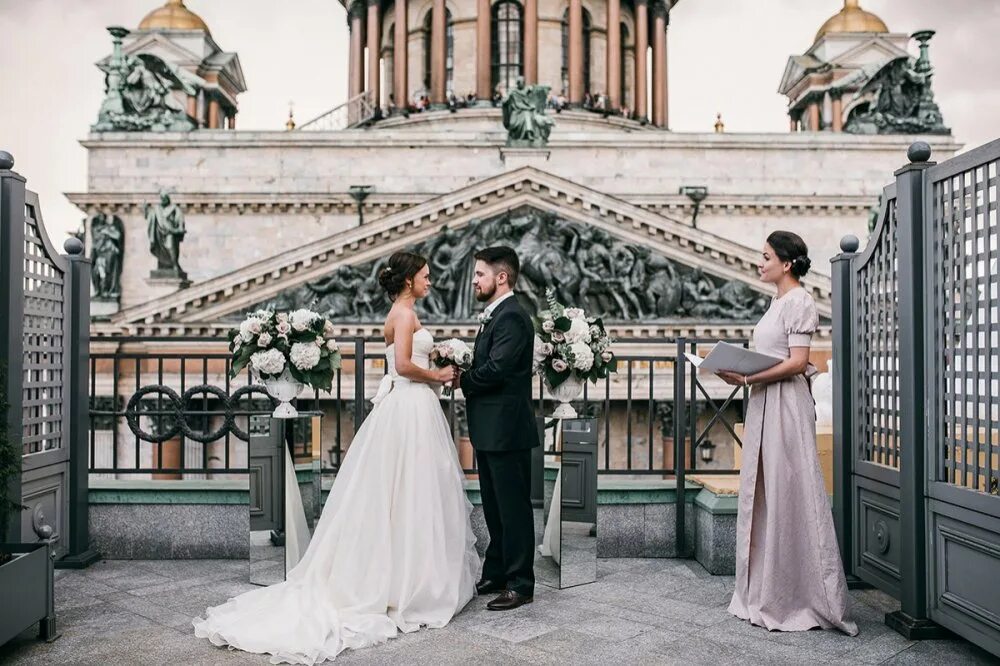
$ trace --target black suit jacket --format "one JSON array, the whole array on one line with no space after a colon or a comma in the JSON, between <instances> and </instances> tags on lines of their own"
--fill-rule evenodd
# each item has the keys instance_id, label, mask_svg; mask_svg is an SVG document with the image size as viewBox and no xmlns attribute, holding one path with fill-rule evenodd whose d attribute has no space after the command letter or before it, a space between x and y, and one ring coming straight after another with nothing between
<instances>
[{"instance_id":1,"label":"black suit jacket","mask_svg":"<svg viewBox=\"0 0 1000 666\"><path fill-rule=\"evenodd\" d=\"M466 399L470 438L473 446L480 451L509 451L529 449L540 446L532 397L532 368L534 341L534 331L530 317L514 296L508 298L496 307L490 319L476 338L473 367L461 377L461 388Z\"/></svg>"}]
</instances>

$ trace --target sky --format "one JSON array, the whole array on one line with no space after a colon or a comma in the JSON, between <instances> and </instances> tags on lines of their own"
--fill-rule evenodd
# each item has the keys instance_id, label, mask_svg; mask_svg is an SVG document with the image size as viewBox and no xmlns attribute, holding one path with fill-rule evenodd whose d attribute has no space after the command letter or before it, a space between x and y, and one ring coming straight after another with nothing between
<instances>
[{"instance_id":1,"label":"sky","mask_svg":"<svg viewBox=\"0 0 1000 666\"><path fill-rule=\"evenodd\" d=\"M16 170L28 179L28 187L38 192L51 237L60 247L66 233L77 228L84 215L62 195L86 190L86 152L79 144L95 120L103 95L103 75L93 64L111 52L110 38L104 28L114 24L133 29L147 12L162 4L162 0L0 0L0 149L14 154ZM682 0L672 11L668 43L669 111L671 128L679 132L712 131L716 113L721 112L727 132L787 132L786 99L776 91L788 57L808 49L819 26L842 6L841 0ZM291 101L300 124L346 100L348 37L344 10L338 0L187 0L185 4L205 20L222 49L238 52L249 89L239 99L238 128L283 130ZM930 54L935 69L934 92L945 121L967 149L1000 137L1000 68L990 50L1000 32L1000 0L862 0L862 7L879 15L894 33L934 28Z\"/></svg>"}]
</instances>

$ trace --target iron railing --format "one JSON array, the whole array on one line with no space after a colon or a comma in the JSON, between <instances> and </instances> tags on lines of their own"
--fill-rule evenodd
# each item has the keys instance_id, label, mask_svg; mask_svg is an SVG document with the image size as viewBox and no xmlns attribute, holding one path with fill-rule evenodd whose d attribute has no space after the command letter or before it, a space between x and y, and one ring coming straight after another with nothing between
<instances>
[{"instance_id":1,"label":"iron railing","mask_svg":"<svg viewBox=\"0 0 1000 666\"><path fill-rule=\"evenodd\" d=\"M371 91L365 91L355 96L299 126L295 131L336 131L359 126L374 118L378 109L374 104L374 98Z\"/></svg>"},{"instance_id":2,"label":"iron railing","mask_svg":"<svg viewBox=\"0 0 1000 666\"><path fill-rule=\"evenodd\" d=\"M231 355L225 350L200 352L128 351L154 345L167 346L174 338L114 338L121 351L90 353L90 473L110 475L131 474L210 476L248 473L249 445L255 421L270 414L271 402L259 385L253 384L248 371L231 380ZM705 468L698 454L714 430L740 444L734 424L742 420L745 390L710 388L684 356L684 352L700 352L714 339L665 339L617 340L618 345L643 344L647 353L619 355L618 373L596 384L587 384L575 406L581 415L597 417L603 431L599 447L598 472L603 475L683 478L686 471L701 474L732 474L733 469ZM354 433L372 409L368 397L387 368L379 339L358 337L342 345L343 368L335 374L331 392L305 394L297 400L298 407L325 414L322 457L324 471L337 472ZM441 400L467 475L477 473L468 437L464 402L453 397ZM311 457L311 437L294 436L292 456ZM548 413L552 406L539 379L535 393L540 416ZM185 338L186 344L225 345L223 338Z\"/></svg>"}]
</instances>

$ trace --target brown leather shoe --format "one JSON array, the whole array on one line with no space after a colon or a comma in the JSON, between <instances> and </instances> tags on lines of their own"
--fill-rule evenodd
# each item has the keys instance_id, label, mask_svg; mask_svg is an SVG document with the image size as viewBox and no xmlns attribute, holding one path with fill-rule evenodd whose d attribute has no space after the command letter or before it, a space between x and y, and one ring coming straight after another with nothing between
<instances>
[{"instance_id":1,"label":"brown leather shoe","mask_svg":"<svg viewBox=\"0 0 1000 666\"><path fill-rule=\"evenodd\" d=\"M487 604L487 609L493 611L500 611L511 610L532 602L533 597L520 594L512 590L506 590Z\"/></svg>"},{"instance_id":2,"label":"brown leather shoe","mask_svg":"<svg viewBox=\"0 0 1000 666\"><path fill-rule=\"evenodd\" d=\"M488 579L483 579L476 584L476 588L477 594L482 595L488 594L496 592L501 592L506 590L506 583L504 583Z\"/></svg>"}]
</instances>

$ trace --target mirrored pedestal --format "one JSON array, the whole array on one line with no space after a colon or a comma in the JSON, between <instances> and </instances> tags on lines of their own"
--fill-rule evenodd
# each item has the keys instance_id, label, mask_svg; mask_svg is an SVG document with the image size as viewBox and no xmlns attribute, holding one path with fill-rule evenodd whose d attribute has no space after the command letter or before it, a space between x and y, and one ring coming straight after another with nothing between
<instances>
[{"instance_id":1,"label":"mirrored pedestal","mask_svg":"<svg viewBox=\"0 0 1000 666\"><path fill-rule=\"evenodd\" d=\"M597 581L597 423L591 418L546 420L542 447L535 450L533 492L536 538L535 568L536 582L559 589Z\"/></svg>"},{"instance_id":2,"label":"mirrored pedestal","mask_svg":"<svg viewBox=\"0 0 1000 666\"><path fill-rule=\"evenodd\" d=\"M295 566L305 552L322 505L321 434L321 413L300 411L296 419L275 419L271 417L250 417L250 469L249 480L250 502L250 582L265 586L285 580L287 572Z\"/></svg>"}]
</instances>

